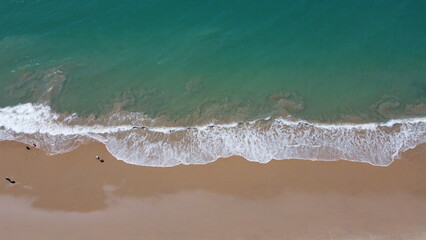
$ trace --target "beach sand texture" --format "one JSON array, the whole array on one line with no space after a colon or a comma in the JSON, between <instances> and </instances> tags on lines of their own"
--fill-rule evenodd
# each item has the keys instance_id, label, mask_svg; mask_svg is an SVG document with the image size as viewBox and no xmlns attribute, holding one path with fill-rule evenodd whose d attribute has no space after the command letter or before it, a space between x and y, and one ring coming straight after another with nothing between
<instances>
[{"instance_id":1,"label":"beach sand texture","mask_svg":"<svg viewBox=\"0 0 426 240\"><path fill-rule=\"evenodd\" d=\"M378 167L367 164L343 161L327 162L296 160L272 161L266 164L250 162L240 157L230 157L205 165L184 165L168 168L145 167L126 164L113 158L101 143L93 143L82 146L72 152L48 157L39 149L26 150L24 144L4 140L0 145L0 174L2 178L0 190L0 234L3 239L426 239L426 144L404 153L401 160L397 160L388 167ZM5 176L15 180L16 184L7 183ZM106 161L102 164L94 158L100 156Z\"/></svg>"}]
</instances>

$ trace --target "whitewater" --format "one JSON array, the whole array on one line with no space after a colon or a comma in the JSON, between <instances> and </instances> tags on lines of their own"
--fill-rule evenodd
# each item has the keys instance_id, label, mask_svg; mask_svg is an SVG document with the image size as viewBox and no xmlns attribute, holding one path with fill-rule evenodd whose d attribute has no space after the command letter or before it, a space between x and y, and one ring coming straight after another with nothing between
<instances>
[{"instance_id":1,"label":"whitewater","mask_svg":"<svg viewBox=\"0 0 426 240\"><path fill-rule=\"evenodd\" d=\"M393 120L383 123L370 123L360 124L338 123L330 124L309 122L291 118L268 118L247 122L223 124L208 124L200 126L163 126L156 120L138 113L124 112L117 112L99 118L93 117L82 118L75 114L60 114L53 111L48 105L27 103L8 107L0 108L0 141L11 140L28 144L35 143L49 154L58 154L71 151L94 140L103 143L111 154L118 159L131 164L146 166L169 167L181 164L206 164L219 158L239 155L250 161L266 163L272 160L297 159L327 161L343 160L369 163L378 166L387 166L403 152L418 145L426 142L426 117Z\"/></svg>"}]
</instances>

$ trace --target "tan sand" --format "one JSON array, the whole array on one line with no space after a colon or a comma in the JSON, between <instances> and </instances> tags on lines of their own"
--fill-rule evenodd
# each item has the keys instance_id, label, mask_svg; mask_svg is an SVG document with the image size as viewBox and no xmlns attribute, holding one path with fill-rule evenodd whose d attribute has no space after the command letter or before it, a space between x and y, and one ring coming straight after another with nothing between
<instances>
[{"instance_id":1,"label":"tan sand","mask_svg":"<svg viewBox=\"0 0 426 240\"><path fill-rule=\"evenodd\" d=\"M102 144L96 143L83 146L73 152L54 156L46 156L42 151L33 148L28 152L21 143L0 141L0 239L426 239L426 144L403 154L402 160L398 160L388 167L376 167L366 164L342 161L336 162L316 162L297 160L273 161L267 164L249 162L239 157L222 159L207 165L178 166L171 168L155 168L130 165L113 158ZM94 158L99 155L106 160L102 164ZM16 184L9 184L4 177L15 179Z\"/></svg>"}]
</instances>

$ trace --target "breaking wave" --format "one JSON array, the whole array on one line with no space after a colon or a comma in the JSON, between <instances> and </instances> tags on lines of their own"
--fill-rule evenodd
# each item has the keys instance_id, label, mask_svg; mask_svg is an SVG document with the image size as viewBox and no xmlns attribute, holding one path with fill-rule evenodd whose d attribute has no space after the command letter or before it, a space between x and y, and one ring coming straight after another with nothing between
<instances>
[{"instance_id":1,"label":"breaking wave","mask_svg":"<svg viewBox=\"0 0 426 240\"><path fill-rule=\"evenodd\" d=\"M301 120L292 120L281 118L273 119L269 118L246 122L185 127L166 127L158 121L137 113L118 112L99 118L81 118L74 114L60 114L53 112L48 105L26 103L10 107L0 108L0 140L13 140L25 143L35 143L50 154L56 154L70 151L83 144L93 141L102 142L113 156L128 163L146 166L168 167L180 164L205 164L222 157L240 155L251 161L266 163L273 159L299 159L328 161L341 160L364 162L380 166L387 166L402 152L426 142L426 118L417 118L393 120L383 123L353 124L332 124L312 123Z\"/></svg>"}]
</instances>

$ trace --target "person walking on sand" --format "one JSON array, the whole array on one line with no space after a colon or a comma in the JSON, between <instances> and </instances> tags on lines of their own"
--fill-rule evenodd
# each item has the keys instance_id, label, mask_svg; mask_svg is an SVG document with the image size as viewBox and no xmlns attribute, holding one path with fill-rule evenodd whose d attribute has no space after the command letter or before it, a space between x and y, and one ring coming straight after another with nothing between
<instances>
[{"instance_id":1,"label":"person walking on sand","mask_svg":"<svg viewBox=\"0 0 426 240\"><path fill-rule=\"evenodd\" d=\"M5 179L9 182L13 184L15 184L15 181L7 177Z\"/></svg>"},{"instance_id":2,"label":"person walking on sand","mask_svg":"<svg viewBox=\"0 0 426 240\"><path fill-rule=\"evenodd\" d=\"M102 163L105 161L98 156L96 156L96 159Z\"/></svg>"}]
</instances>

